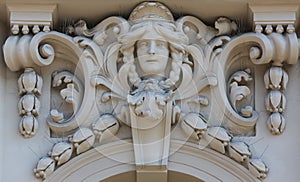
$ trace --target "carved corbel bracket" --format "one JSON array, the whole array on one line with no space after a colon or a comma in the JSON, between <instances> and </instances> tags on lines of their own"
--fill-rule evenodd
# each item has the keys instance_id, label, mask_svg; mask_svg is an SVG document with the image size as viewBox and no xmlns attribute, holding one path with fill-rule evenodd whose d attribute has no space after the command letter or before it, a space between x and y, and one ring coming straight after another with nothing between
<instances>
[{"instance_id":1,"label":"carved corbel bracket","mask_svg":"<svg viewBox=\"0 0 300 182\"><path fill-rule=\"evenodd\" d=\"M267 35L260 33L246 33L234 39L225 47L226 51L222 58L229 59L236 50L233 50L239 46L244 45L249 51L249 57L252 62L257 65L263 64L267 64L271 63L272 67L265 72L264 79L266 89L271 90L268 95L265 102L267 111L271 112L273 115L269 118L268 123L269 128L273 134L280 134L283 130L285 126L285 121L282 115L286 106L286 100L283 92L286 88L288 81L288 76L287 72L283 68L284 63L289 64L296 64L298 57L298 46L299 48L298 40L295 33L286 33L282 34L276 33L272 33ZM247 91L245 87L238 87L238 85L231 84L231 89L235 88L239 88L244 90L244 94L239 96L241 97L249 92Z\"/></svg>"},{"instance_id":2,"label":"carved corbel bracket","mask_svg":"<svg viewBox=\"0 0 300 182\"><path fill-rule=\"evenodd\" d=\"M288 74L284 68L284 64L296 64L299 56L299 41L295 32L295 26L297 22L297 14L298 6L292 5L273 5L269 6L259 5L250 5L250 9L252 13L255 30L256 34L262 35L264 32L269 41L269 49L265 49L265 47L255 46L250 49L250 58L254 64L266 64L271 63L271 67L265 72L264 77L265 88L269 91L268 95L266 98L265 105L266 109L270 114L267 124L272 134L277 135L281 134L285 128L285 119L283 115L286 105L286 101L284 93L287 87L288 79ZM267 55L264 60L261 60L262 55L266 55Z\"/></svg>"}]
</instances>

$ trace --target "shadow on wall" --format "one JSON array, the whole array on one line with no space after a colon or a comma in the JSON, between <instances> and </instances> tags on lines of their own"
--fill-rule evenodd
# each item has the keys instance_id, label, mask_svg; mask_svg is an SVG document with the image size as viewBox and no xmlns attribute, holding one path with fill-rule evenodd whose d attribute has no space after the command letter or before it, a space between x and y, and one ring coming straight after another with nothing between
<instances>
[{"instance_id":1,"label":"shadow on wall","mask_svg":"<svg viewBox=\"0 0 300 182\"><path fill-rule=\"evenodd\" d=\"M7 28L6 29L4 25L1 21L0 23L0 43L1 47L0 54L0 75L3 75L4 73L3 69L5 68L4 58L3 55L3 51L2 46L8 35Z\"/></svg>"}]
</instances>

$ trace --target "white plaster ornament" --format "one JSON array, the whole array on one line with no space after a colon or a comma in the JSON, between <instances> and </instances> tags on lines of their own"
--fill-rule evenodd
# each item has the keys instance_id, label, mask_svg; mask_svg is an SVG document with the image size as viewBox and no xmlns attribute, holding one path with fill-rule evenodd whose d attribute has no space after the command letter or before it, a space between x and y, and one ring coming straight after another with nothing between
<instances>
[{"instance_id":1,"label":"white plaster ornament","mask_svg":"<svg viewBox=\"0 0 300 182\"><path fill-rule=\"evenodd\" d=\"M33 68L25 68L24 72L21 74L18 80L19 94L21 97L18 104L19 115L23 117L22 118L19 124L19 131L25 138L29 138L35 135L38 130L38 122L36 118L39 114L41 105L39 100L38 98L41 94L42 84L43 86L43 81L41 77L35 72Z\"/></svg>"},{"instance_id":2,"label":"white plaster ornament","mask_svg":"<svg viewBox=\"0 0 300 182\"><path fill-rule=\"evenodd\" d=\"M282 64L295 64L298 57L298 40L291 26L285 35L281 25L276 26L276 32L268 25L255 25L257 31L236 35L237 27L233 21L223 17L218 18L213 27L205 25L201 20L192 16L183 16L176 20L168 8L157 2L144 2L136 7L131 13L128 19L113 16L105 19L90 30L85 21L81 20L68 28L69 35L55 31L41 32L34 35L10 36L4 46L5 60L10 69L15 71L26 68L18 82L20 94L19 111L23 119L20 125L20 132L27 137L36 134L36 117L40 114L38 109L44 105L38 101L41 92L42 78L31 67L48 67L55 71L50 75L45 75L47 83L53 104L51 104L47 121L52 136L70 140L55 144L51 150L50 157L41 159L38 163L35 172L37 177L46 178L59 166L61 166L72 158L100 145L113 141L124 133L131 135L134 148L135 162L137 169L141 166L161 167L168 168L169 146L173 139L198 143L206 143L211 152L230 157L259 179L265 178L269 170L261 160L256 158L246 142L238 141L237 136L250 137L260 130L255 129L258 116L254 106L254 73L257 66L272 63L272 67L266 71L264 78L265 86L269 91L265 102L266 108L270 114L268 126L272 133L279 134L283 132L285 125L284 112L287 108L284 92L287 88L288 76ZM19 48L28 59L24 60L12 53ZM174 128L179 129L181 133L180 137L174 136ZM14 25L13 32L20 31ZM26 27L22 31L26 34Z\"/></svg>"}]
</instances>

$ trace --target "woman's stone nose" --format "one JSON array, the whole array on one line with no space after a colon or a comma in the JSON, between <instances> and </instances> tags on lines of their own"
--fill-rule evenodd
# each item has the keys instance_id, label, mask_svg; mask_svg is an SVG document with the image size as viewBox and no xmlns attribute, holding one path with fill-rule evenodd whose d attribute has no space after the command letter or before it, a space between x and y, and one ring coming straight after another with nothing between
<instances>
[{"instance_id":1,"label":"woman's stone nose","mask_svg":"<svg viewBox=\"0 0 300 182\"><path fill-rule=\"evenodd\" d=\"M149 54L155 54L156 52L156 42L153 40L152 39L149 43Z\"/></svg>"}]
</instances>

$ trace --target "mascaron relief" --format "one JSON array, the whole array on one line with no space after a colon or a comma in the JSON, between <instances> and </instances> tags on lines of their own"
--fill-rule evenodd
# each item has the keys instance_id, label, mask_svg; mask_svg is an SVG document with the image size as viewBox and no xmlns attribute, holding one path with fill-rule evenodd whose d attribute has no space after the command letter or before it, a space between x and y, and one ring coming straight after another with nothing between
<instances>
[{"instance_id":1,"label":"mascaron relief","mask_svg":"<svg viewBox=\"0 0 300 182\"><path fill-rule=\"evenodd\" d=\"M5 61L11 70L15 71L26 68L19 80L19 86L21 97L19 105L20 114L23 118L20 125L20 132L26 137L32 137L37 131L37 119L40 103L37 97L41 94L42 77L51 77L51 86L52 102L47 121L53 136L61 137L63 141L55 144L47 156L40 159L34 172L37 177L46 178L58 167L64 164L73 157L107 141L116 136L122 127L130 127L134 146L136 165L167 165L168 151L174 128L178 125L190 141L198 142L231 158L245 167L258 178L266 178L268 169L262 161L254 156L245 142L234 139L236 135L246 137L254 134L258 115L253 104L254 86L252 71L255 65L273 63L274 67L270 68L265 75L265 87L271 90L266 100L266 107L271 114L268 124L274 134L282 133L284 126L284 118L282 114L285 108L285 97L282 92L286 89L288 75L282 68L283 61L293 65L296 61L298 48L291 46L299 43L293 31L274 33L247 33L235 36L236 24L227 18L221 17L216 20L214 27L207 26L197 18L190 16L181 17L175 21L170 11L162 4L155 2L146 2L137 6L132 12L128 20L121 17L110 17L102 21L92 29L88 29L86 24L82 19L73 26L67 27L68 35L54 31L37 33L36 35L10 36L4 46ZM33 68L46 66L52 69L52 75L38 75ZM23 57L13 54L17 48L22 50ZM278 51L282 43L288 51ZM52 65L57 63L63 67L54 69ZM73 65L65 68L63 62ZM237 68L237 64L247 66Z\"/></svg>"}]
</instances>

